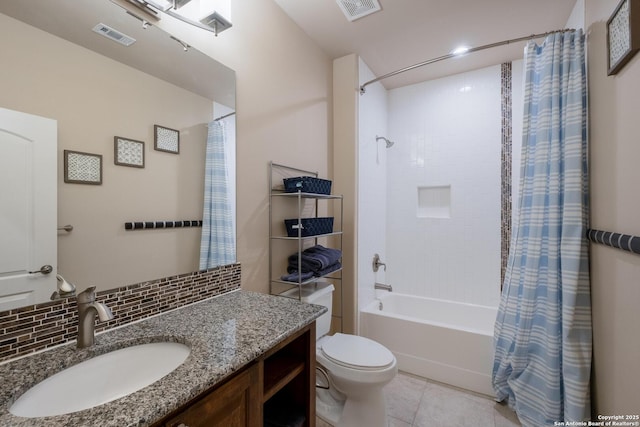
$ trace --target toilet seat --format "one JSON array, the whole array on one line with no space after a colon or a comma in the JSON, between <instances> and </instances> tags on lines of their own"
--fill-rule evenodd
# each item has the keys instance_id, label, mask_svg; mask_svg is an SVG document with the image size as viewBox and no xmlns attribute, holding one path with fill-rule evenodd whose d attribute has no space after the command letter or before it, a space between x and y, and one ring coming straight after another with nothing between
<instances>
[{"instance_id":1,"label":"toilet seat","mask_svg":"<svg viewBox=\"0 0 640 427\"><path fill-rule=\"evenodd\" d=\"M395 364L396 360L392 353L384 346L374 341L364 337L338 333L321 342L320 349L324 356L332 362L343 367L363 371L375 371L384 370Z\"/></svg>"}]
</instances>

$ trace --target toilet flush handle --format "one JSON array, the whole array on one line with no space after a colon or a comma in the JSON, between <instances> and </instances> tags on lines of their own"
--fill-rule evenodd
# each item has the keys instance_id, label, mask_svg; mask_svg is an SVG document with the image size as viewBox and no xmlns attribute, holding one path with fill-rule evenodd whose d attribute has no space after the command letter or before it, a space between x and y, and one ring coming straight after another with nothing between
<instances>
[{"instance_id":1,"label":"toilet flush handle","mask_svg":"<svg viewBox=\"0 0 640 427\"><path fill-rule=\"evenodd\" d=\"M323 367L317 366L316 367L316 372L318 372L322 374L325 378L326 383L327 385L325 386L317 383L316 381L316 388L326 389L330 389L329 382L329 377L327 372Z\"/></svg>"}]
</instances>

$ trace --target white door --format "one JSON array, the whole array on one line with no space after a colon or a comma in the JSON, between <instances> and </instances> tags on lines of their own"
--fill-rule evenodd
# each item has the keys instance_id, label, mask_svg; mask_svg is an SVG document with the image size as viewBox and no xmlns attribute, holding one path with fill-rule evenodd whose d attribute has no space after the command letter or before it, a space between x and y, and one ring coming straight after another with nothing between
<instances>
[{"instance_id":1,"label":"white door","mask_svg":"<svg viewBox=\"0 0 640 427\"><path fill-rule=\"evenodd\" d=\"M57 241L57 124L55 120L0 108L0 311L49 300L56 287ZM38 273L34 271L47 271L51 267L50 273Z\"/></svg>"}]
</instances>

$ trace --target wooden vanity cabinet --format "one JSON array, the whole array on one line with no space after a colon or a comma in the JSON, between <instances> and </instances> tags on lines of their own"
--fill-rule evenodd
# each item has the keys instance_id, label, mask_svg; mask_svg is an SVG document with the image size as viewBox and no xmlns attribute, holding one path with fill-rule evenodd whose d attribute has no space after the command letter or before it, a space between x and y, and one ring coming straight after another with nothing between
<instances>
[{"instance_id":1,"label":"wooden vanity cabinet","mask_svg":"<svg viewBox=\"0 0 640 427\"><path fill-rule=\"evenodd\" d=\"M153 425L153 427L256 427L265 425L265 412L270 413L277 404L285 403L285 413L300 413L304 418L304 427L315 427L315 322L309 325L276 345L250 364L226 380L200 395Z\"/></svg>"},{"instance_id":2,"label":"wooden vanity cabinet","mask_svg":"<svg viewBox=\"0 0 640 427\"><path fill-rule=\"evenodd\" d=\"M202 397L196 398L195 402L191 404L176 415L168 419L163 425L167 427L199 427L220 426L237 427L262 425L258 380L259 370L258 364L253 364Z\"/></svg>"},{"instance_id":3,"label":"wooden vanity cabinet","mask_svg":"<svg viewBox=\"0 0 640 427\"><path fill-rule=\"evenodd\" d=\"M316 413L315 367L316 365L315 354L316 334L315 321L312 324L275 346L264 354L260 360L263 373L263 388L264 420L269 420L269 411L275 409L292 416L298 414L304 418L303 426L315 427Z\"/></svg>"}]
</instances>

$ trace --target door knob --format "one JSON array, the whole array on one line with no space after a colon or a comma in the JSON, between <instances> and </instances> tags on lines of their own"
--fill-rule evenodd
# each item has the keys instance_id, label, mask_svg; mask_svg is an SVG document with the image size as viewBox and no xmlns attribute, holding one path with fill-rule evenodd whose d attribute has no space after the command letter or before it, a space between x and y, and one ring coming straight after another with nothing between
<instances>
[{"instance_id":1,"label":"door knob","mask_svg":"<svg viewBox=\"0 0 640 427\"><path fill-rule=\"evenodd\" d=\"M38 273L46 275L51 273L53 271L53 267L50 265L43 265L39 270L35 271L28 271L29 274L38 274Z\"/></svg>"}]
</instances>

